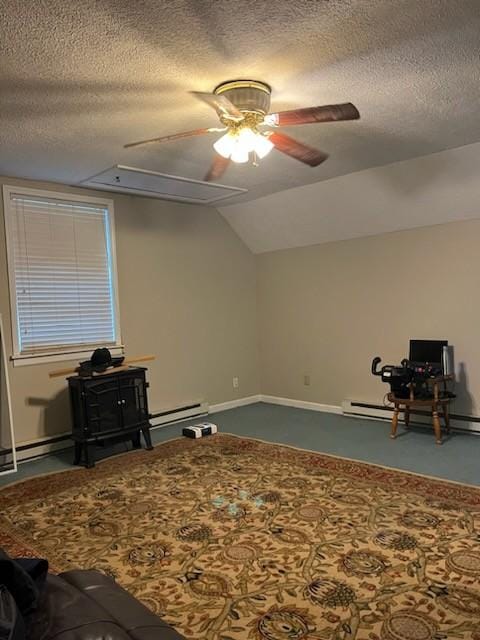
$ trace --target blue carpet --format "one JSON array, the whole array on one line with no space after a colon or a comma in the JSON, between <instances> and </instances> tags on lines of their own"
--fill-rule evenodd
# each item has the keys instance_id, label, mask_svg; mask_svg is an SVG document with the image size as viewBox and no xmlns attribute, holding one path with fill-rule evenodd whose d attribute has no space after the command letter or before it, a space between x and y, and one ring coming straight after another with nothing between
<instances>
[{"instance_id":1,"label":"blue carpet","mask_svg":"<svg viewBox=\"0 0 480 640\"><path fill-rule=\"evenodd\" d=\"M399 436L395 441L389 438L390 425L386 422L362 419L262 403L258 403L210 415L209 419L218 425L220 431L247 437L251 437L378 464L465 483L480 485L480 436L472 434L455 432L445 438L443 446L436 446L431 428L413 427L407 432L399 427ZM36 475L71 468L72 450L66 450L20 464L18 473L0 477L0 486ZM196 423L198 419L159 428L152 430L152 439L156 443L180 436L183 426ZM127 450L126 445L120 444L111 450L98 449L98 457Z\"/></svg>"}]
</instances>

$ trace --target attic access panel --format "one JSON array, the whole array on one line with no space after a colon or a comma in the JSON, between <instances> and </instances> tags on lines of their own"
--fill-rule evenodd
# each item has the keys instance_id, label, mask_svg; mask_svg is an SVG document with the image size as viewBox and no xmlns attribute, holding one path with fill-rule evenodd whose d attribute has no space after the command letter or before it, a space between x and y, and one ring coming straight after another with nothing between
<instances>
[{"instance_id":1,"label":"attic access panel","mask_svg":"<svg viewBox=\"0 0 480 640\"><path fill-rule=\"evenodd\" d=\"M116 192L133 194L194 204L209 204L246 192L246 189L191 179L179 176L174 176L144 169L120 165L116 165L81 182L79 185Z\"/></svg>"}]
</instances>

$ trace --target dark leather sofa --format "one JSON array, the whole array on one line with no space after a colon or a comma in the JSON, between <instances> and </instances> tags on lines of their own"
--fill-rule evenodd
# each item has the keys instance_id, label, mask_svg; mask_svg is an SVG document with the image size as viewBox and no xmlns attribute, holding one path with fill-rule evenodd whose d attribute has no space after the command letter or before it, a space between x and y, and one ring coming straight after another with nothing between
<instances>
[{"instance_id":1,"label":"dark leather sofa","mask_svg":"<svg viewBox=\"0 0 480 640\"><path fill-rule=\"evenodd\" d=\"M73 570L57 575L49 574L37 608L30 621L28 639L35 640L180 640L184 638L106 575L93 570Z\"/></svg>"}]
</instances>

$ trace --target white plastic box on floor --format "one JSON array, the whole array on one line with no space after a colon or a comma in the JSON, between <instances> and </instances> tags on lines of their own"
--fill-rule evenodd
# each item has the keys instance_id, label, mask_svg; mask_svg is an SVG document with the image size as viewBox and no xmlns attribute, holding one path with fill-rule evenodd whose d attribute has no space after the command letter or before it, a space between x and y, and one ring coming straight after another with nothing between
<instances>
[{"instance_id":1,"label":"white plastic box on floor","mask_svg":"<svg viewBox=\"0 0 480 640\"><path fill-rule=\"evenodd\" d=\"M217 433L218 430L217 425L209 422L201 423L190 427L183 428L183 435L187 437L194 438L199 438Z\"/></svg>"}]
</instances>

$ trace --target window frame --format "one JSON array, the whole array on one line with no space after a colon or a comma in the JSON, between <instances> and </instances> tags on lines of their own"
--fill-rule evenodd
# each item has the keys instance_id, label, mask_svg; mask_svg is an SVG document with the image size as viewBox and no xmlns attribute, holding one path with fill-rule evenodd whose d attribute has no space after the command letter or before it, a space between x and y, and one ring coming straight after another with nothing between
<instances>
[{"instance_id":1,"label":"window frame","mask_svg":"<svg viewBox=\"0 0 480 640\"><path fill-rule=\"evenodd\" d=\"M108 244L112 291L115 333L115 343L108 347L113 355L123 355L123 346L121 337L117 266L117 259L115 235L114 201L110 199L94 197L43 189L34 189L21 186L3 185L4 222L5 228L11 327L13 353L10 358L15 366L19 366L49 362L73 360L88 356L96 348L105 344L79 345L71 345L65 348L49 349L36 353L20 352L20 346L16 291L16 278L14 262L13 233L13 224L12 195L36 197L42 199L56 200L65 202L91 204L105 208L107 215Z\"/></svg>"}]
</instances>

